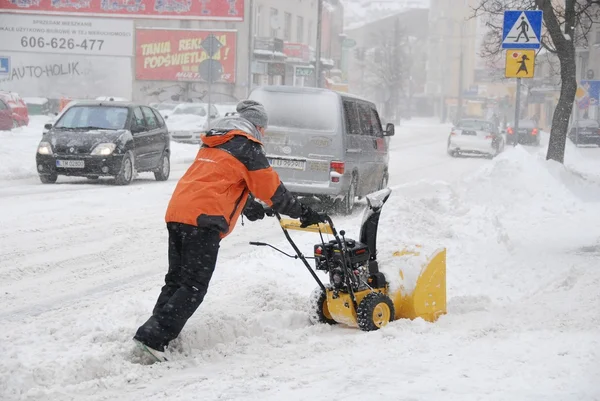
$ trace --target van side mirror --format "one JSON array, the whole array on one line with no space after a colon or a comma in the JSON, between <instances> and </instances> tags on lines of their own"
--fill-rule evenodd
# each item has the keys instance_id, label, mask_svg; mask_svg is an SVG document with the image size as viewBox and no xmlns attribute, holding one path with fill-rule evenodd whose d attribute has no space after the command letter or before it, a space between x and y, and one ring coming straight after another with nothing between
<instances>
[{"instance_id":1,"label":"van side mirror","mask_svg":"<svg viewBox=\"0 0 600 401\"><path fill-rule=\"evenodd\" d=\"M48 129L48 130L52 128L53 126L54 125L50 123L47 123L44 125L44 129Z\"/></svg>"},{"instance_id":2,"label":"van side mirror","mask_svg":"<svg viewBox=\"0 0 600 401\"><path fill-rule=\"evenodd\" d=\"M389 122L386 126L386 129L384 133L384 136L394 136L395 134L395 128L394 124L390 123Z\"/></svg>"}]
</instances>

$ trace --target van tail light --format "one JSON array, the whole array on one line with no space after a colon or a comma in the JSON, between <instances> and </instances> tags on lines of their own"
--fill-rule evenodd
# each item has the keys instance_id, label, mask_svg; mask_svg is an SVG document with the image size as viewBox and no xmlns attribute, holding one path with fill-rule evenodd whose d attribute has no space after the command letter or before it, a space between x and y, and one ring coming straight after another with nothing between
<instances>
[{"instance_id":1,"label":"van tail light","mask_svg":"<svg viewBox=\"0 0 600 401\"><path fill-rule=\"evenodd\" d=\"M512 128L510 127L507 129L507 133L510 135L512 135L514 132Z\"/></svg>"},{"instance_id":2,"label":"van tail light","mask_svg":"<svg viewBox=\"0 0 600 401\"><path fill-rule=\"evenodd\" d=\"M330 169L340 174L344 174L345 168L345 162L333 161L330 164Z\"/></svg>"},{"instance_id":3,"label":"van tail light","mask_svg":"<svg viewBox=\"0 0 600 401\"><path fill-rule=\"evenodd\" d=\"M339 182L340 180L340 176L344 174L345 168L345 163L343 162L337 161L333 161L330 163L330 167L331 173L338 173L336 174L331 174L331 181L334 182Z\"/></svg>"},{"instance_id":4,"label":"van tail light","mask_svg":"<svg viewBox=\"0 0 600 401\"><path fill-rule=\"evenodd\" d=\"M538 134L538 129L536 128L535 127L532 131L532 135L534 136Z\"/></svg>"},{"instance_id":5,"label":"van tail light","mask_svg":"<svg viewBox=\"0 0 600 401\"><path fill-rule=\"evenodd\" d=\"M452 136L456 136L457 134L453 129L450 134Z\"/></svg>"}]
</instances>

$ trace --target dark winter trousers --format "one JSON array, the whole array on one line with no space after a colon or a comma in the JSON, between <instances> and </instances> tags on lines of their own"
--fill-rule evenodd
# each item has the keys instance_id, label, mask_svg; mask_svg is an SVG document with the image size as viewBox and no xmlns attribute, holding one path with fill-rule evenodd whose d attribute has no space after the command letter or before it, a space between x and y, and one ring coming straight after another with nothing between
<instances>
[{"instance_id":1,"label":"dark winter trousers","mask_svg":"<svg viewBox=\"0 0 600 401\"><path fill-rule=\"evenodd\" d=\"M169 234L169 270L165 277L165 284L162 288L151 317L138 329L134 338L154 349L162 351L173 339L177 338L186 323L202 302L206 294L216 264L220 240L219 232L214 230L200 228L190 225L178 223L166 223Z\"/></svg>"}]
</instances>

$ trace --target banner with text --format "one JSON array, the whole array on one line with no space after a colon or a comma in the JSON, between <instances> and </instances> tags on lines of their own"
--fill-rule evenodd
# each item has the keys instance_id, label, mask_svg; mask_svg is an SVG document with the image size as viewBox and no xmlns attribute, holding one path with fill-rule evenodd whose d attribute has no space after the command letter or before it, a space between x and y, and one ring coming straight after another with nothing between
<instances>
[{"instance_id":1,"label":"banner with text","mask_svg":"<svg viewBox=\"0 0 600 401\"><path fill-rule=\"evenodd\" d=\"M136 29L136 79L143 80L209 82L208 73L214 82L235 83L236 57L236 31L180 30L172 29Z\"/></svg>"},{"instance_id":2,"label":"banner with text","mask_svg":"<svg viewBox=\"0 0 600 401\"><path fill-rule=\"evenodd\" d=\"M89 57L81 55L68 55L46 54L42 57L33 53L11 52L0 52L0 59L8 59L9 73L0 75L0 88L18 93L24 97L37 97L58 98L62 97L81 98L94 98L100 96L113 96L131 99L132 87L131 58L110 56Z\"/></svg>"},{"instance_id":3,"label":"banner with text","mask_svg":"<svg viewBox=\"0 0 600 401\"><path fill-rule=\"evenodd\" d=\"M9 15L3 14L0 29L0 36L2 40L0 44L0 51L19 51L41 53L76 54L112 56L133 56L133 20L65 17L40 15Z\"/></svg>"},{"instance_id":4,"label":"banner with text","mask_svg":"<svg viewBox=\"0 0 600 401\"><path fill-rule=\"evenodd\" d=\"M236 21L244 21L244 0L0 0L0 8L1 12L40 14L49 14L106 17L157 19L180 19Z\"/></svg>"}]
</instances>

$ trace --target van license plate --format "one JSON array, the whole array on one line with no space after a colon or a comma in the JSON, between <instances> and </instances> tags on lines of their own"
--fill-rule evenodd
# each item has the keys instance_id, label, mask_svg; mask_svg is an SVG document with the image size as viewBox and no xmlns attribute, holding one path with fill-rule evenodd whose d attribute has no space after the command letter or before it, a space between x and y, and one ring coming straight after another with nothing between
<instances>
[{"instance_id":1,"label":"van license plate","mask_svg":"<svg viewBox=\"0 0 600 401\"><path fill-rule=\"evenodd\" d=\"M84 168L85 166L84 160L56 160L56 167L63 168Z\"/></svg>"},{"instance_id":2,"label":"van license plate","mask_svg":"<svg viewBox=\"0 0 600 401\"><path fill-rule=\"evenodd\" d=\"M305 170L305 166L306 162L302 160L280 159L270 159L269 161L272 167L275 168L279 167L280 168L286 168L300 170Z\"/></svg>"}]
</instances>

